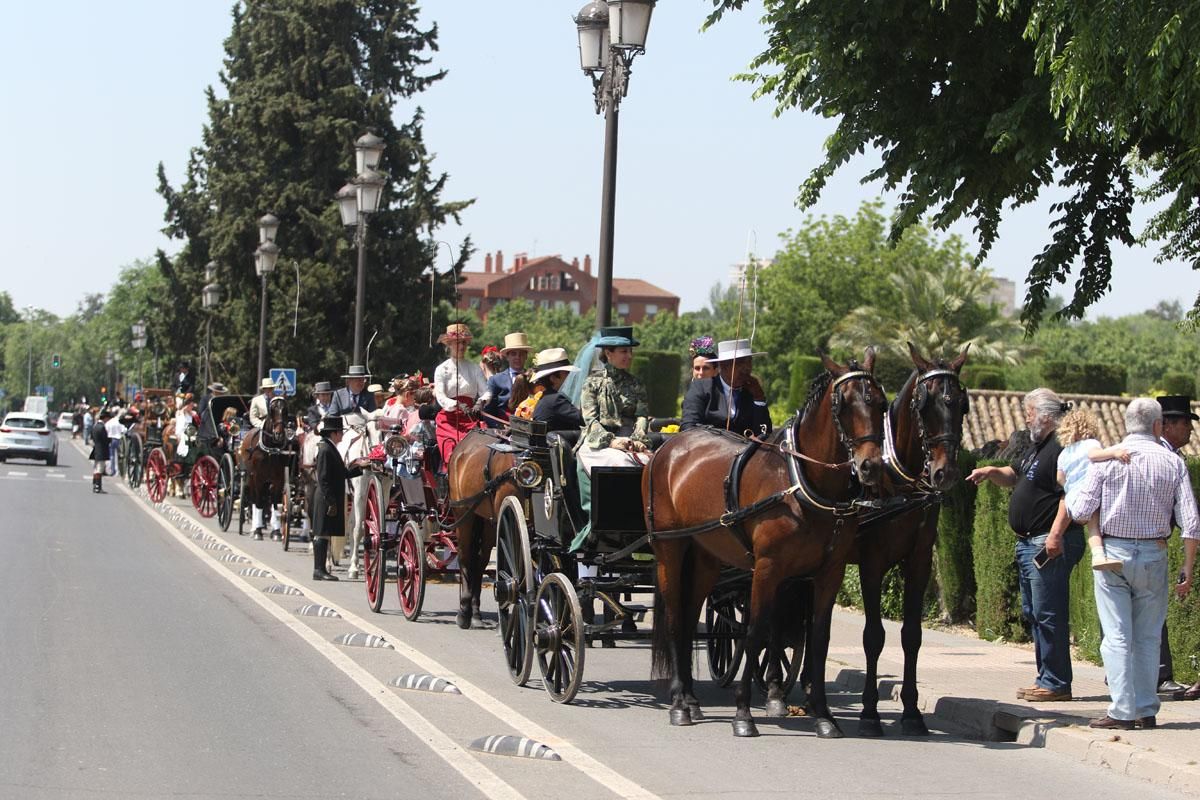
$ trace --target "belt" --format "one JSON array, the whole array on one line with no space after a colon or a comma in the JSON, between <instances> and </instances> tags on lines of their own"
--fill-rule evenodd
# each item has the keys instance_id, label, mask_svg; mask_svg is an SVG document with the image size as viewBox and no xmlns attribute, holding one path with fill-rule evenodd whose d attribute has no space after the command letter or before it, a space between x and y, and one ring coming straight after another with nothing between
<instances>
[{"instance_id":1,"label":"belt","mask_svg":"<svg viewBox=\"0 0 1200 800\"><path fill-rule=\"evenodd\" d=\"M1117 539L1131 541L1166 541L1170 536L1129 537L1123 536L1118 536L1106 534L1102 534L1103 538Z\"/></svg>"}]
</instances>

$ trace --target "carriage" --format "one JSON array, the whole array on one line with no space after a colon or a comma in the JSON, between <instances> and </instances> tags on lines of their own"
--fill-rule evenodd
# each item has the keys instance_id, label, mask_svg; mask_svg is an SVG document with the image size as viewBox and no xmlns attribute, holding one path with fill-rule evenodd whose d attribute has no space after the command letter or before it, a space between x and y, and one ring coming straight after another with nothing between
<instances>
[{"instance_id":1,"label":"carriage","mask_svg":"<svg viewBox=\"0 0 1200 800\"><path fill-rule=\"evenodd\" d=\"M231 449L234 454L237 472L234 489L238 510L238 534L246 535L246 523L256 505L269 514L272 505L282 505L280 536L285 550L289 549L295 530L303 525L307 506L304 479L301 473L301 453L303 437L295 418L288 413L286 398L277 395L269 401L267 418L262 428L254 428L248 425L248 410L252 397L244 397L247 419Z\"/></svg>"},{"instance_id":2,"label":"carriage","mask_svg":"<svg viewBox=\"0 0 1200 800\"><path fill-rule=\"evenodd\" d=\"M119 458L119 470L131 488L139 488L145 475L148 457L154 449L164 447L163 431L172 418L174 410L174 393L171 389L147 388L142 391L143 399L138 407L139 412L137 420L131 424L121 440Z\"/></svg>"},{"instance_id":3,"label":"carriage","mask_svg":"<svg viewBox=\"0 0 1200 800\"><path fill-rule=\"evenodd\" d=\"M234 508L239 506L242 472L236 458L237 449L248 427L248 410L251 397L244 395L220 395L211 399L205 413L210 414L212 428L216 434L216 446L210 449L207 443L201 443L202 453L201 458L208 457L215 459L218 467L216 487L217 503L216 515L221 529L226 532L231 524ZM234 409L236 417L227 423L223 421L228 409ZM211 467L205 462L205 473Z\"/></svg>"}]
</instances>

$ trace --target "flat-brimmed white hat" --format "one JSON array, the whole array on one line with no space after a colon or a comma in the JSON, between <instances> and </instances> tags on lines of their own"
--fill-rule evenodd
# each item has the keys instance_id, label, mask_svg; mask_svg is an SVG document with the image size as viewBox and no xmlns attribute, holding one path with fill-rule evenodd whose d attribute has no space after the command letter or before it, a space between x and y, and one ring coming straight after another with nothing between
<instances>
[{"instance_id":1,"label":"flat-brimmed white hat","mask_svg":"<svg viewBox=\"0 0 1200 800\"><path fill-rule=\"evenodd\" d=\"M573 365L569 359L566 351L562 348L549 348L538 353L536 357L536 368L531 380L535 383L545 376L557 372L575 372L580 369Z\"/></svg>"},{"instance_id":2,"label":"flat-brimmed white hat","mask_svg":"<svg viewBox=\"0 0 1200 800\"><path fill-rule=\"evenodd\" d=\"M532 347L529 345L527 335L522 332L514 332L506 335L504 341L504 346L500 351L500 355L505 355L511 351L522 350L528 352L532 351Z\"/></svg>"},{"instance_id":3,"label":"flat-brimmed white hat","mask_svg":"<svg viewBox=\"0 0 1200 800\"><path fill-rule=\"evenodd\" d=\"M267 377L268 378L262 378L260 382L260 389L272 388L271 389L277 388L277 384L275 380L271 378Z\"/></svg>"},{"instance_id":4,"label":"flat-brimmed white hat","mask_svg":"<svg viewBox=\"0 0 1200 800\"><path fill-rule=\"evenodd\" d=\"M735 339L737 340L722 341L717 344L717 356L708 359L708 363L715 363L767 355L767 352L752 352L750 341L746 339Z\"/></svg>"}]
</instances>

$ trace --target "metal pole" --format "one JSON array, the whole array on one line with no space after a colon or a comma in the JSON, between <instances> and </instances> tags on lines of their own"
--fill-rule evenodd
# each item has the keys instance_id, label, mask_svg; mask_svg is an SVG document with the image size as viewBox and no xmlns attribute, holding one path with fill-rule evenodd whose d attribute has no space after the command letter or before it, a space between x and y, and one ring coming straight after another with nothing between
<instances>
[{"instance_id":1,"label":"metal pole","mask_svg":"<svg viewBox=\"0 0 1200 800\"><path fill-rule=\"evenodd\" d=\"M266 351L267 294L267 276L264 272L262 276L261 293L260 336L258 356L257 375L254 382L255 386L265 375Z\"/></svg>"},{"instance_id":2,"label":"metal pole","mask_svg":"<svg viewBox=\"0 0 1200 800\"><path fill-rule=\"evenodd\" d=\"M613 98L609 97L606 104L601 224L597 281L597 327L605 327L611 325L615 199L619 111Z\"/></svg>"},{"instance_id":3,"label":"metal pole","mask_svg":"<svg viewBox=\"0 0 1200 800\"><path fill-rule=\"evenodd\" d=\"M360 210L358 216L356 233L357 253L357 278L355 316L355 328L352 364L361 364L364 318L365 290L365 237L366 233L365 214Z\"/></svg>"},{"instance_id":4,"label":"metal pole","mask_svg":"<svg viewBox=\"0 0 1200 800\"><path fill-rule=\"evenodd\" d=\"M28 307L27 310L29 314L28 345L28 368L27 391L27 396L31 396L33 392L32 375L33 314L32 307Z\"/></svg>"}]
</instances>

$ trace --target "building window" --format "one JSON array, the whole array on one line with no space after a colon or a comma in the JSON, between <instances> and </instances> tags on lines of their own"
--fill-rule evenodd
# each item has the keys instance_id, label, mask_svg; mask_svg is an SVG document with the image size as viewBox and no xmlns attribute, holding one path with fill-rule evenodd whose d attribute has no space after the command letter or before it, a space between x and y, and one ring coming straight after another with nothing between
<instances>
[{"instance_id":1,"label":"building window","mask_svg":"<svg viewBox=\"0 0 1200 800\"><path fill-rule=\"evenodd\" d=\"M539 305L541 309L549 309L550 305L548 300L544 299L540 301Z\"/></svg>"},{"instance_id":2,"label":"building window","mask_svg":"<svg viewBox=\"0 0 1200 800\"><path fill-rule=\"evenodd\" d=\"M480 307L480 298L476 297L469 298L469 308L476 309Z\"/></svg>"},{"instance_id":3,"label":"building window","mask_svg":"<svg viewBox=\"0 0 1200 800\"><path fill-rule=\"evenodd\" d=\"M572 312L576 314L580 314L580 302L576 300L572 300L569 304Z\"/></svg>"},{"instance_id":4,"label":"building window","mask_svg":"<svg viewBox=\"0 0 1200 800\"><path fill-rule=\"evenodd\" d=\"M655 304L647 304L645 308L645 312L646 316L655 316L658 312L658 306Z\"/></svg>"},{"instance_id":5,"label":"building window","mask_svg":"<svg viewBox=\"0 0 1200 800\"><path fill-rule=\"evenodd\" d=\"M628 303L619 303L617 306L617 312L619 315L626 316L630 313L630 307Z\"/></svg>"},{"instance_id":6,"label":"building window","mask_svg":"<svg viewBox=\"0 0 1200 800\"><path fill-rule=\"evenodd\" d=\"M564 301L560 300L555 300L553 304L554 309L562 309L565 305Z\"/></svg>"}]
</instances>

